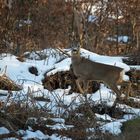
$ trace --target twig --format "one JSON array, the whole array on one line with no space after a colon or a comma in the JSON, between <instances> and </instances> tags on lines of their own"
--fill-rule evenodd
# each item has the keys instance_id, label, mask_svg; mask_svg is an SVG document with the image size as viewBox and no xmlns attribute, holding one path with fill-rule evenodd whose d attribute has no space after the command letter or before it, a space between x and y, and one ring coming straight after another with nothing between
<instances>
[{"instance_id":1,"label":"twig","mask_svg":"<svg viewBox=\"0 0 140 140\"><path fill-rule=\"evenodd\" d=\"M70 57L72 56L62 50L61 48L57 48L58 50L69 57Z\"/></svg>"},{"instance_id":2,"label":"twig","mask_svg":"<svg viewBox=\"0 0 140 140\"><path fill-rule=\"evenodd\" d=\"M2 134L0 135L0 139L4 139L12 137L16 138L21 139L15 132L11 132L7 134Z\"/></svg>"}]
</instances>

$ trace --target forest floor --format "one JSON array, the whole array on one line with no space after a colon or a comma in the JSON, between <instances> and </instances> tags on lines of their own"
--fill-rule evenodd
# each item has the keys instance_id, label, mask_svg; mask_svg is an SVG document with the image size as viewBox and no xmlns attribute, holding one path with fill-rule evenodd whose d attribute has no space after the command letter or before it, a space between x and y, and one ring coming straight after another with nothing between
<instances>
[{"instance_id":1,"label":"forest floor","mask_svg":"<svg viewBox=\"0 0 140 140\"><path fill-rule=\"evenodd\" d=\"M139 140L140 136L139 132L140 128L140 118L140 65L131 65L123 63L124 57L98 55L84 49L81 50L81 55L93 61L121 67L125 70L126 74L123 76L124 80L131 80L131 96L127 99L124 98L127 93L126 92L127 87L120 87L123 93L115 108L111 107L116 99L116 94L114 94L112 90L102 83L100 84L95 82L91 83L86 97L79 93L75 85L75 77L71 68L71 58L56 49L45 49L45 50L28 53L30 52L25 53L23 57L19 58L11 54L0 54L0 71L1 69L0 78L0 139L25 139L39 139L43 140L48 139L56 140L64 139L68 140L75 139L102 139L126 139L128 140L135 137L135 140ZM64 51L69 54L71 53L71 49L65 49Z\"/></svg>"}]
</instances>

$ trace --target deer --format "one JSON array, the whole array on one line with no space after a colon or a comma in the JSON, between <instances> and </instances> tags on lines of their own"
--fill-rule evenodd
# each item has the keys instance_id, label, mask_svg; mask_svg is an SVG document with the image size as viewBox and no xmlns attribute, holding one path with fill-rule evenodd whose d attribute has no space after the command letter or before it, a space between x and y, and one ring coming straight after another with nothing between
<instances>
[{"instance_id":1,"label":"deer","mask_svg":"<svg viewBox=\"0 0 140 140\"><path fill-rule=\"evenodd\" d=\"M124 81L123 78L124 73L124 69L116 66L104 64L102 63L92 61L87 58L83 57L80 56L80 47L76 47L72 49L71 58L72 66L74 74L77 78L76 80L76 84L79 90L82 94L85 94L87 91L88 86L88 82L91 81L102 82L108 86L117 94L117 99L119 99L121 95L121 92L117 86L120 85L129 85L128 91L129 93L130 87L130 82L128 81ZM80 84L82 81L83 83L83 90ZM128 92L127 96L127 98L129 94Z\"/></svg>"},{"instance_id":2,"label":"deer","mask_svg":"<svg viewBox=\"0 0 140 140\"><path fill-rule=\"evenodd\" d=\"M77 78L76 81L76 85L81 93L83 93L83 94L87 92L88 86L89 81L103 82L105 84L117 94L117 99L120 99L121 93L121 92L117 86L120 85L128 85L128 92L126 98L128 98L130 89L130 85L131 85L129 81L124 81L123 78L124 72L125 74L124 69L116 66L104 64L103 63L95 62L83 57L81 57L80 52L80 51L84 44L83 42L84 40L84 34L83 30L85 26L84 24L80 22L81 20L85 21L84 16L82 16L78 9L74 9L74 16L75 14L74 23L75 31L79 37L80 38L76 40L72 40L72 47L71 45L72 50L71 57L72 67L74 74ZM83 90L80 84L82 81L83 83ZM114 105L114 107L116 103L115 101Z\"/></svg>"}]
</instances>

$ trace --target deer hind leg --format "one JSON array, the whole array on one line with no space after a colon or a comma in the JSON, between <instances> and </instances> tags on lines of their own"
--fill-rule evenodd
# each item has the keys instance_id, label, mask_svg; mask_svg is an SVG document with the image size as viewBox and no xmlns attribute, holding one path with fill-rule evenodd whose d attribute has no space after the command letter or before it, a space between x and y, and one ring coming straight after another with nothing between
<instances>
[{"instance_id":1,"label":"deer hind leg","mask_svg":"<svg viewBox=\"0 0 140 140\"><path fill-rule=\"evenodd\" d=\"M110 87L117 95L117 99L119 99L121 95L121 92L118 88L116 84L117 83L112 83L108 85L110 86Z\"/></svg>"},{"instance_id":2,"label":"deer hind leg","mask_svg":"<svg viewBox=\"0 0 140 140\"><path fill-rule=\"evenodd\" d=\"M124 86L127 88L126 100L127 99L129 98L129 96L133 96L133 94L131 88L131 82L129 81L124 81L119 85Z\"/></svg>"},{"instance_id":3,"label":"deer hind leg","mask_svg":"<svg viewBox=\"0 0 140 140\"><path fill-rule=\"evenodd\" d=\"M118 100L120 100L121 93L116 84L114 83L110 83L112 84L108 84L109 86L113 91L114 92L117 94L116 99L114 102L113 106L111 107L114 108L115 108Z\"/></svg>"}]
</instances>

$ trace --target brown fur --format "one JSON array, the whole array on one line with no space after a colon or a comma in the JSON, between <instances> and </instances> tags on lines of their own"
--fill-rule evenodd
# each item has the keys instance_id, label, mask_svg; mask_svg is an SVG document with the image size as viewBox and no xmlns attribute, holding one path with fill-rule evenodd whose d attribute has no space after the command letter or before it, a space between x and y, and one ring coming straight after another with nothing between
<instances>
[{"instance_id":1,"label":"brown fur","mask_svg":"<svg viewBox=\"0 0 140 140\"><path fill-rule=\"evenodd\" d=\"M84 58L80 56L80 49L78 48L77 50L73 50L72 53L72 66L74 73L75 74L77 78L76 83L81 93L85 93L87 86L88 81L93 80L91 81L96 81L103 82L109 86L118 96L119 98L121 94L121 92L118 88L117 85L121 85L125 83L125 84L129 82L124 82L123 79L124 70L122 68L105 64L100 63L92 61L88 59ZM81 88L80 83L82 80L85 86L84 89Z\"/></svg>"}]
</instances>

